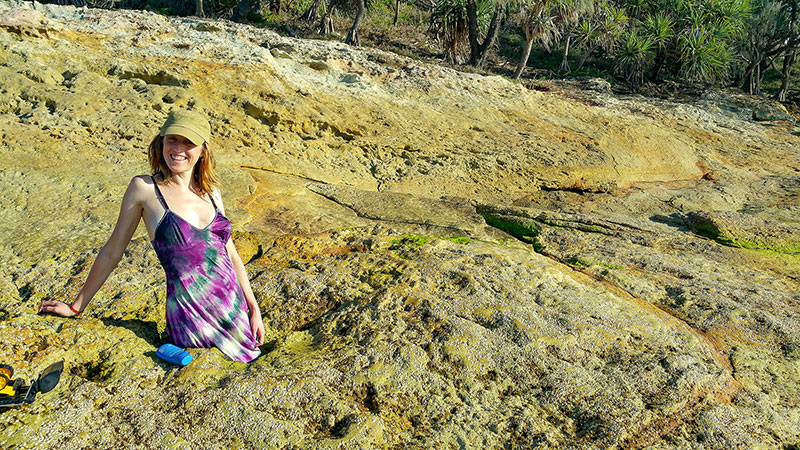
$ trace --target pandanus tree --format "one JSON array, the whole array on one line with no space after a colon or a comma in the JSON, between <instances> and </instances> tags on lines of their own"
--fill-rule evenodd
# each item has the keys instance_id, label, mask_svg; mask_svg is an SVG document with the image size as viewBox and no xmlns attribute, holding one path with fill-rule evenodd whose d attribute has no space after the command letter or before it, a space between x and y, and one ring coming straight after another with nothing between
<instances>
[{"instance_id":1,"label":"pandanus tree","mask_svg":"<svg viewBox=\"0 0 800 450\"><path fill-rule=\"evenodd\" d=\"M800 17L797 10L800 6L796 0L757 0L753 7L753 12L749 18L746 25L748 31L741 42L740 51L745 61L739 82L743 89L752 94L760 94L762 81L766 71L774 67L777 59L783 56L783 66L779 71L782 81L776 96L781 101L785 100L789 79L790 72L800 46Z\"/></svg>"},{"instance_id":2,"label":"pandanus tree","mask_svg":"<svg viewBox=\"0 0 800 450\"><path fill-rule=\"evenodd\" d=\"M319 6L320 0L312 0L312 2L303 14L299 18L299 20L312 23L317 21L319 17Z\"/></svg>"},{"instance_id":3,"label":"pandanus tree","mask_svg":"<svg viewBox=\"0 0 800 450\"><path fill-rule=\"evenodd\" d=\"M645 20L644 25L644 35L650 39L655 50L655 54L651 74L651 78L657 82L660 78L666 61L669 45L675 35L674 26L674 21L670 15L662 11L658 11L653 15L648 15Z\"/></svg>"},{"instance_id":4,"label":"pandanus tree","mask_svg":"<svg viewBox=\"0 0 800 450\"><path fill-rule=\"evenodd\" d=\"M626 78L630 82L643 83L645 76L645 72L650 65L650 62L653 56L654 44L650 38L639 33L637 29L631 29L627 34L623 42L615 56L615 71Z\"/></svg>"},{"instance_id":5,"label":"pandanus tree","mask_svg":"<svg viewBox=\"0 0 800 450\"><path fill-rule=\"evenodd\" d=\"M618 7L605 1L596 5L593 14L582 17L575 31L579 43L585 48L576 70L580 70L585 64L589 57L597 50L602 50L604 54L611 55L615 51L628 27L629 19L622 7Z\"/></svg>"},{"instance_id":6,"label":"pandanus tree","mask_svg":"<svg viewBox=\"0 0 800 450\"><path fill-rule=\"evenodd\" d=\"M335 6L336 6L339 0L329 0L325 13L321 20L319 27L319 34L330 34L334 32L332 14L333 16Z\"/></svg>"},{"instance_id":7,"label":"pandanus tree","mask_svg":"<svg viewBox=\"0 0 800 450\"><path fill-rule=\"evenodd\" d=\"M594 9L594 0L572 0L570 1L561 1L555 2L554 7L555 16L560 26L564 31L564 50L562 54L562 61L559 70L562 72L569 72L570 70L568 62L568 58L570 50L571 42L573 36L572 27L579 22L582 17L590 15Z\"/></svg>"},{"instance_id":8,"label":"pandanus tree","mask_svg":"<svg viewBox=\"0 0 800 450\"><path fill-rule=\"evenodd\" d=\"M477 67L483 67L487 59L489 49L493 46L496 39L505 14L506 6L505 0L494 0L492 17L486 30L484 39L480 43L479 38L478 4L477 0L467 0L467 19L468 35L470 46L470 64Z\"/></svg>"},{"instance_id":9,"label":"pandanus tree","mask_svg":"<svg viewBox=\"0 0 800 450\"><path fill-rule=\"evenodd\" d=\"M723 81L729 78L733 69L735 44L745 30L745 20L749 13L749 0L725 0L691 3L673 0L678 2L676 26L677 32L675 33L678 76L686 80L706 83Z\"/></svg>"},{"instance_id":10,"label":"pandanus tree","mask_svg":"<svg viewBox=\"0 0 800 450\"><path fill-rule=\"evenodd\" d=\"M735 45L744 34L744 24L749 12L749 0L653 0L646 2L638 0L616 3L625 6L630 12L630 18L609 54L613 60L616 72L630 82L641 83L647 78L659 80L665 72L676 78L699 83L719 83L729 79L736 64Z\"/></svg>"},{"instance_id":11,"label":"pandanus tree","mask_svg":"<svg viewBox=\"0 0 800 450\"><path fill-rule=\"evenodd\" d=\"M476 35L487 28L489 19L489 12L492 5L491 0L436 0L433 5L430 21L429 30L441 43L444 50L444 61L453 64L460 64L466 61L465 54L469 52L472 61L473 47L472 43L473 39L470 35L470 22L474 22ZM468 7L468 1L474 2L474 9ZM474 18L469 19L467 14L474 14Z\"/></svg>"},{"instance_id":12,"label":"pandanus tree","mask_svg":"<svg viewBox=\"0 0 800 450\"><path fill-rule=\"evenodd\" d=\"M578 20L582 13L590 9L591 2L587 0L523 0L519 5L518 17L526 39L522 51L519 63L514 77L519 79L527 65L533 43L538 42L548 50L552 44L565 32L566 28Z\"/></svg>"},{"instance_id":13,"label":"pandanus tree","mask_svg":"<svg viewBox=\"0 0 800 450\"><path fill-rule=\"evenodd\" d=\"M520 22L526 39L521 55L515 75L516 80L520 78L527 64L533 43L538 42L548 50L554 40L561 34L554 17L550 12L551 8L548 1L534 1L522 6L519 13Z\"/></svg>"}]
</instances>

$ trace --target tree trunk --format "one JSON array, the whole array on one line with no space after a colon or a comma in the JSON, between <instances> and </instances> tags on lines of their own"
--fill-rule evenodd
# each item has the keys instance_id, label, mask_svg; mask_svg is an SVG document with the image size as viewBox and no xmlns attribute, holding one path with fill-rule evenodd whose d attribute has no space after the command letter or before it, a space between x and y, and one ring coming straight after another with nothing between
<instances>
[{"instance_id":1,"label":"tree trunk","mask_svg":"<svg viewBox=\"0 0 800 450\"><path fill-rule=\"evenodd\" d=\"M782 72L781 70L782 80L781 85L779 89L775 96L776 100L781 102L785 102L788 89L789 82L791 69L794 63L798 49L796 48L788 52L784 58Z\"/></svg>"},{"instance_id":2,"label":"tree trunk","mask_svg":"<svg viewBox=\"0 0 800 450\"><path fill-rule=\"evenodd\" d=\"M320 24L319 33L322 34L330 34L334 33L333 23L331 16L333 12L335 3L336 0L330 0L325 14L322 19Z\"/></svg>"},{"instance_id":3,"label":"tree trunk","mask_svg":"<svg viewBox=\"0 0 800 450\"><path fill-rule=\"evenodd\" d=\"M319 0L314 0L310 7L309 7L299 19L299 20L307 22L316 22L318 19L318 14Z\"/></svg>"},{"instance_id":4,"label":"tree trunk","mask_svg":"<svg viewBox=\"0 0 800 450\"><path fill-rule=\"evenodd\" d=\"M761 94L761 86L764 73L766 70L766 60L762 60L756 67L755 77L754 84L754 88L752 94L760 96Z\"/></svg>"},{"instance_id":5,"label":"tree trunk","mask_svg":"<svg viewBox=\"0 0 800 450\"><path fill-rule=\"evenodd\" d=\"M580 71L588 59L594 51L596 49L597 45L592 45L581 58L579 62L578 67L577 66L576 71Z\"/></svg>"},{"instance_id":6,"label":"tree trunk","mask_svg":"<svg viewBox=\"0 0 800 450\"><path fill-rule=\"evenodd\" d=\"M202 18L205 17L205 16L203 8L203 0L195 0L195 16Z\"/></svg>"},{"instance_id":7,"label":"tree trunk","mask_svg":"<svg viewBox=\"0 0 800 450\"><path fill-rule=\"evenodd\" d=\"M519 79L525 68L526 68L528 59L530 54L533 42L533 37L528 37L522 54L520 60L517 70L515 74L515 79Z\"/></svg>"},{"instance_id":8,"label":"tree trunk","mask_svg":"<svg viewBox=\"0 0 800 450\"><path fill-rule=\"evenodd\" d=\"M395 8L393 22L393 26L396 26L398 22L400 5L400 0L396 0L395 3Z\"/></svg>"},{"instance_id":9,"label":"tree trunk","mask_svg":"<svg viewBox=\"0 0 800 450\"><path fill-rule=\"evenodd\" d=\"M502 21L506 5L498 3L493 14L485 40L479 47L476 63L476 67L480 68L484 67L488 56L489 50L494 44L497 38Z\"/></svg>"},{"instance_id":10,"label":"tree trunk","mask_svg":"<svg viewBox=\"0 0 800 450\"><path fill-rule=\"evenodd\" d=\"M349 32L345 41L345 44L356 46L360 46L360 40L357 33L357 29L363 17L365 9L365 0L356 0L357 12L352 26Z\"/></svg>"},{"instance_id":11,"label":"tree trunk","mask_svg":"<svg viewBox=\"0 0 800 450\"><path fill-rule=\"evenodd\" d=\"M755 73L758 62L751 62L744 71L743 78L741 84L741 88L749 94L753 95L754 85Z\"/></svg>"},{"instance_id":12,"label":"tree trunk","mask_svg":"<svg viewBox=\"0 0 800 450\"><path fill-rule=\"evenodd\" d=\"M567 34L565 47L561 63L559 69L559 73L570 73L570 68L568 62L568 56L570 48L571 37L571 33L568 32Z\"/></svg>"},{"instance_id":13,"label":"tree trunk","mask_svg":"<svg viewBox=\"0 0 800 450\"><path fill-rule=\"evenodd\" d=\"M477 20L477 7L476 0L467 0L466 10L467 8L467 18L468 34L470 46L470 64L474 66L477 62L479 49L478 41Z\"/></svg>"},{"instance_id":14,"label":"tree trunk","mask_svg":"<svg viewBox=\"0 0 800 450\"><path fill-rule=\"evenodd\" d=\"M660 78L666 58L665 51L661 48L659 48L656 53L656 57L654 63L653 69L651 73L651 80L655 82L659 82Z\"/></svg>"}]
</instances>

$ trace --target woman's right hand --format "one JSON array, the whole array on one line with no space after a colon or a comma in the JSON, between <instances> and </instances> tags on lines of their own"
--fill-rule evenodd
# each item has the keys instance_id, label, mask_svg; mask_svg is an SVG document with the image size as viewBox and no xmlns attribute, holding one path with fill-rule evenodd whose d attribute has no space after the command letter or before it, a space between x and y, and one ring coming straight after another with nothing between
<instances>
[{"instance_id":1,"label":"woman's right hand","mask_svg":"<svg viewBox=\"0 0 800 450\"><path fill-rule=\"evenodd\" d=\"M59 301L42 301L39 307L38 313L50 313L64 317L72 317L77 315L70 307L69 305L63 302Z\"/></svg>"}]
</instances>

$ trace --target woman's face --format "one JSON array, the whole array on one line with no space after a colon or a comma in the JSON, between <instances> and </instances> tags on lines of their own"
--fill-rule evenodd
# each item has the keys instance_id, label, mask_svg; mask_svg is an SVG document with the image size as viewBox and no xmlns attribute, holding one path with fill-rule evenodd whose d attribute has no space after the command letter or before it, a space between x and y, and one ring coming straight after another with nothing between
<instances>
[{"instance_id":1,"label":"woman's face","mask_svg":"<svg viewBox=\"0 0 800 450\"><path fill-rule=\"evenodd\" d=\"M163 142L163 155L167 165L172 173L177 173L191 171L199 159L203 154L203 146L194 144L188 139L180 135L165 135Z\"/></svg>"}]
</instances>

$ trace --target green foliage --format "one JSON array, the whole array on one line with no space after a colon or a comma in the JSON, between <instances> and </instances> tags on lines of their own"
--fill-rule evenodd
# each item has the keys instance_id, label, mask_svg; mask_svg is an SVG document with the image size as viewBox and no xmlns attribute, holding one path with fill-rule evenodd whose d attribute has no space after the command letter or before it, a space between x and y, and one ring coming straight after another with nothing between
<instances>
[{"instance_id":1,"label":"green foliage","mask_svg":"<svg viewBox=\"0 0 800 450\"><path fill-rule=\"evenodd\" d=\"M615 70L624 76L627 80L642 83L644 80L645 71L653 58L655 45L652 39L646 36L640 35L636 29L632 29L628 34L623 44L617 52L615 56Z\"/></svg>"},{"instance_id":2,"label":"green foliage","mask_svg":"<svg viewBox=\"0 0 800 450\"><path fill-rule=\"evenodd\" d=\"M692 81L709 82L724 81L729 74L731 58L731 49L720 39L705 29L699 28L682 34L678 41L678 50L680 57L680 74L682 78Z\"/></svg>"},{"instance_id":3,"label":"green foliage","mask_svg":"<svg viewBox=\"0 0 800 450\"><path fill-rule=\"evenodd\" d=\"M401 239L395 239L390 241L390 249L415 248L428 244L432 238L427 236L409 235L404 235ZM437 237L440 239L446 240L458 244L465 245L472 241L469 237L463 236L454 236L452 237Z\"/></svg>"},{"instance_id":4,"label":"green foliage","mask_svg":"<svg viewBox=\"0 0 800 450\"><path fill-rule=\"evenodd\" d=\"M240 1L236 0L204 0L205 7L207 16L212 17L225 18L229 18L233 15L233 11Z\"/></svg>"},{"instance_id":5,"label":"green foliage","mask_svg":"<svg viewBox=\"0 0 800 450\"><path fill-rule=\"evenodd\" d=\"M583 45L593 48L598 47L607 52L611 51L618 45L620 38L627 28L629 22L629 18L626 14L624 9L608 3L601 3L596 9L593 15L583 17L579 22L575 33L579 40Z\"/></svg>"},{"instance_id":6,"label":"green foliage","mask_svg":"<svg viewBox=\"0 0 800 450\"><path fill-rule=\"evenodd\" d=\"M694 225L694 232L699 235L707 237L722 245L730 247L734 247L752 250L756 250L780 253L796 254L800 254L800 245L788 243L785 245L778 245L733 237L725 234L718 228L714 225L709 223L700 223Z\"/></svg>"},{"instance_id":7,"label":"green foliage","mask_svg":"<svg viewBox=\"0 0 800 450\"><path fill-rule=\"evenodd\" d=\"M653 43L657 48L662 49L666 48L667 46L675 36L674 26L675 26L673 19L668 15L661 11L657 11L654 15L648 15L645 20L643 29L645 34Z\"/></svg>"},{"instance_id":8,"label":"green foliage","mask_svg":"<svg viewBox=\"0 0 800 450\"><path fill-rule=\"evenodd\" d=\"M519 16L520 23L527 39L539 43L549 51L551 44L560 37L561 31L551 3L542 1L534 1L524 6Z\"/></svg>"},{"instance_id":9,"label":"green foliage","mask_svg":"<svg viewBox=\"0 0 800 450\"><path fill-rule=\"evenodd\" d=\"M429 30L441 44L445 51L445 60L452 63L461 63L469 49L468 39L467 10L467 0L434 0L433 7L431 13ZM476 4L478 24L478 31L483 34L488 27L493 5L492 0L476 0Z\"/></svg>"},{"instance_id":10,"label":"green foliage","mask_svg":"<svg viewBox=\"0 0 800 450\"><path fill-rule=\"evenodd\" d=\"M599 13L578 25L579 34L587 45L598 42L599 36L605 36L604 48L614 60L615 72L630 82L642 83L649 77L656 79L661 76L663 69L668 75L688 81L707 83L720 83L729 79L735 68L735 49L739 40L744 36L745 22L750 13L749 0L656 0L648 2L637 0L617 0L611 5L603 4ZM602 32L603 28L608 28L610 24L616 24L618 42L613 44L614 33ZM630 12L630 20L624 20L620 12L625 9ZM624 28L624 32L619 32L620 27Z\"/></svg>"},{"instance_id":11,"label":"green foliage","mask_svg":"<svg viewBox=\"0 0 800 450\"><path fill-rule=\"evenodd\" d=\"M797 4L795 0L753 0L751 7L751 12L745 22L747 31L745 39L741 39L738 51L743 62L739 75L743 87L752 93L759 93L762 80L767 70L779 56L785 57L800 48L800 17L797 13Z\"/></svg>"},{"instance_id":12,"label":"green foliage","mask_svg":"<svg viewBox=\"0 0 800 450\"><path fill-rule=\"evenodd\" d=\"M476 0L479 34L485 34L498 1L508 5L499 33L497 55L489 57L489 67L503 75L510 73L505 62L519 60L522 67L532 66L538 69L532 77L551 77L560 72L561 55L553 55L571 37L568 58L581 58L572 75L615 77L634 84L667 79L717 85L726 84L735 79L744 87L758 92L762 79L776 90L781 82L780 63L782 58L800 45L800 21L795 0L513 0ZM441 47L448 62L463 63L469 54L466 0L404 0L399 10L397 27L393 24L395 0L366 0L369 12L362 23L368 44L416 58L437 58ZM297 18L310 7L313 0L283 0L279 16L270 11L247 17L253 23L302 37L341 40L339 35L319 36L316 24L298 22ZM148 9L168 16L194 14L194 2L176 2L172 0L86 0L91 7ZM240 0L203 0L206 17L230 18ZM336 29L343 30L352 23L353 1L337 0ZM528 60L520 62L530 40L533 45ZM320 13L324 12L327 0L320 0Z\"/></svg>"}]
</instances>

